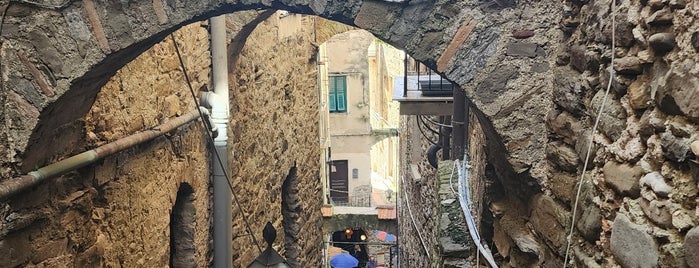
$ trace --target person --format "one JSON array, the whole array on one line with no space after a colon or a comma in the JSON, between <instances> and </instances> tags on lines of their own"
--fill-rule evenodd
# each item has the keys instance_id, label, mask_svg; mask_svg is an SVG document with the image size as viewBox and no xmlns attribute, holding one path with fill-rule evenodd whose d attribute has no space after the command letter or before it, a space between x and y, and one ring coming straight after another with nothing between
<instances>
[{"instance_id":1,"label":"person","mask_svg":"<svg viewBox=\"0 0 699 268\"><path fill-rule=\"evenodd\" d=\"M378 263L375 256L371 255L373 256L370 256L369 260L366 265L365 268L376 268L378 267Z\"/></svg>"}]
</instances>

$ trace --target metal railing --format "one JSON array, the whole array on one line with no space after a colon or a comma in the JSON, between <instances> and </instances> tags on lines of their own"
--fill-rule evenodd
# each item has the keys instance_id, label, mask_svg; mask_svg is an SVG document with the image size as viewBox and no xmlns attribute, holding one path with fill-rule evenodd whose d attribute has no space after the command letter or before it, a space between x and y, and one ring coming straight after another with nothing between
<instances>
[{"instance_id":1,"label":"metal railing","mask_svg":"<svg viewBox=\"0 0 699 268\"><path fill-rule=\"evenodd\" d=\"M408 76L413 76L417 77L418 90L421 91L423 96L452 96L452 92L454 88L454 85L443 77L429 68L427 66L411 57L406 52L404 62L404 89L403 96L407 98L408 86Z\"/></svg>"},{"instance_id":2,"label":"metal railing","mask_svg":"<svg viewBox=\"0 0 699 268\"><path fill-rule=\"evenodd\" d=\"M330 200L331 205L335 206L339 206L362 207L371 207L371 196L367 194L365 195L358 195L343 197L331 197Z\"/></svg>"}]
</instances>

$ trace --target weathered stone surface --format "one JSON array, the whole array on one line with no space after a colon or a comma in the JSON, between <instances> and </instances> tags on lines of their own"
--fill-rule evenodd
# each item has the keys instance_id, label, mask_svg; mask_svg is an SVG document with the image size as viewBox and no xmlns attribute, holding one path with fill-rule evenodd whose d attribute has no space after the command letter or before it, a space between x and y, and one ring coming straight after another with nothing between
<instances>
[{"instance_id":1,"label":"weathered stone surface","mask_svg":"<svg viewBox=\"0 0 699 268\"><path fill-rule=\"evenodd\" d=\"M533 227L545 240L552 248L559 249L559 254L565 250L566 233L566 229L568 225L570 214L566 209L555 202L551 197L541 194L539 194L533 198L531 203L532 211L530 217L530 221Z\"/></svg>"},{"instance_id":2,"label":"weathered stone surface","mask_svg":"<svg viewBox=\"0 0 699 268\"><path fill-rule=\"evenodd\" d=\"M582 131L582 126L580 122L567 111L558 112L556 111L552 111L547 118L546 122L550 130L557 135L562 138L565 143L570 145L574 145L578 134Z\"/></svg>"},{"instance_id":3,"label":"weathered stone surface","mask_svg":"<svg viewBox=\"0 0 699 268\"><path fill-rule=\"evenodd\" d=\"M31 247L27 236L10 236L0 241L0 262L3 266L10 267L14 267L19 266L23 264L29 260L31 255Z\"/></svg>"},{"instance_id":4,"label":"weathered stone surface","mask_svg":"<svg viewBox=\"0 0 699 268\"><path fill-rule=\"evenodd\" d=\"M621 74L635 75L643 72L642 64L638 57L632 56L627 56L619 59L615 59L613 66L614 66L614 70Z\"/></svg>"},{"instance_id":5,"label":"weathered stone surface","mask_svg":"<svg viewBox=\"0 0 699 268\"><path fill-rule=\"evenodd\" d=\"M639 166L634 166L626 164L621 164L613 161L609 161L605 163L603 170L604 174L605 182L619 194L635 198L639 196L640 192L639 180L643 174L643 169Z\"/></svg>"},{"instance_id":6,"label":"weathered stone surface","mask_svg":"<svg viewBox=\"0 0 699 268\"><path fill-rule=\"evenodd\" d=\"M681 138L674 135L669 132L664 132L660 134L661 142L662 149L664 154L667 158L675 161L682 162L688 157L690 150L690 144L688 138Z\"/></svg>"},{"instance_id":7,"label":"weathered stone surface","mask_svg":"<svg viewBox=\"0 0 699 268\"><path fill-rule=\"evenodd\" d=\"M650 89L645 76L639 76L638 79L634 80L629 86L627 90L629 101L629 105L634 109L638 110L647 108L651 103Z\"/></svg>"},{"instance_id":8,"label":"weathered stone surface","mask_svg":"<svg viewBox=\"0 0 699 268\"><path fill-rule=\"evenodd\" d=\"M644 198L640 198L639 203L644 213L648 218L652 222L663 228L668 228L672 226L672 215L670 212L668 207L669 203L667 200L647 200Z\"/></svg>"},{"instance_id":9,"label":"weathered stone surface","mask_svg":"<svg viewBox=\"0 0 699 268\"><path fill-rule=\"evenodd\" d=\"M573 68L579 72L583 73L586 69L594 72L598 71L600 64L600 56L598 52L590 50L587 50L585 46L580 45L576 46L572 46L569 48L570 58L570 63Z\"/></svg>"},{"instance_id":10,"label":"weathered stone surface","mask_svg":"<svg viewBox=\"0 0 699 268\"><path fill-rule=\"evenodd\" d=\"M578 133L576 137L575 150L577 153L580 160L584 163L588 153L589 148L589 160L594 160L600 147L601 146L590 140L592 131L588 129L589 130L584 130ZM588 164L588 171L593 166ZM590 145L592 146L590 149Z\"/></svg>"},{"instance_id":11,"label":"weathered stone surface","mask_svg":"<svg viewBox=\"0 0 699 268\"><path fill-rule=\"evenodd\" d=\"M699 65L696 64L696 59L688 58L688 59L673 62L667 75L660 81L656 98L656 102L665 113L672 114L683 114L693 118L699 118L699 102L695 101L699 98L699 77L694 74L699 73Z\"/></svg>"},{"instance_id":12,"label":"weathered stone surface","mask_svg":"<svg viewBox=\"0 0 699 268\"><path fill-rule=\"evenodd\" d=\"M589 204L582 208L582 212L577 221L576 226L577 230L581 233L584 238L591 242L598 240L600 236L601 226L602 217L600 208L594 204Z\"/></svg>"},{"instance_id":13,"label":"weathered stone surface","mask_svg":"<svg viewBox=\"0 0 699 268\"><path fill-rule=\"evenodd\" d=\"M615 98L608 97L605 103L605 109L600 118L599 129L602 132L613 141L618 140L622 132L626 127L626 121L627 113L619 101L614 99ZM594 118L599 110L601 106L605 93L603 90L599 90L593 98L591 103L592 109L588 110L588 114Z\"/></svg>"},{"instance_id":14,"label":"weathered stone surface","mask_svg":"<svg viewBox=\"0 0 699 268\"><path fill-rule=\"evenodd\" d=\"M652 268L657 266L659 254L657 243L646 231L646 227L632 223L625 215L618 213L612 226L612 232L610 240L610 246L612 253L617 261L624 267Z\"/></svg>"},{"instance_id":15,"label":"weathered stone surface","mask_svg":"<svg viewBox=\"0 0 699 268\"><path fill-rule=\"evenodd\" d=\"M566 171L574 172L577 170L579 159L574 149L566 145L561 142L554 142L548 144L546 148L546 154L547 158L560 168Z\"/></svg>"},{"instance_id":16,"label":"weathered stone surface","mask_svg":"<svg viewBox=\"0 0 699 268\"><path fill-rule=\"evenodd\" d=\"M699 226L695 226L687 232L684 242L684 257L686 262L689 267L694 268L699 268Z\"/></svg>"},{"instance_id":17,"label":"weathered stone surface","mask_svg":"<svg viewBox=\"0 0 699 268\"><path fill-rule=\"evenodd\" d=\"M33 263L39 263L45 260L62 255L67 253L68 240L65 238L62 239L54 240L44 244L35 251L32 255L31 259Z\"/></svg>"},{"instance_id":18,"label":"weathered stone surface","mask_svg":"<svg viewBox=\"0 0 699 268\"><path fill-rule=\"evenodd\" d=\"M694 31L696 32L692 33L690 41L692 46L695 50L695 51L699 51L699 31Z\"/></svg>"},{"instance_id":19,"label":"weathered stone surface","mask_svg":"<svg viewBox=\"0 0 699 268\"><path fill-rule=\"evenodd\" d=\"M570 68L562 67L560 68L556 68L555 83L553 94L553 98L554 102L567 111L574 115L580 115L584 108L582 100L584 96L584 91L581 85L582 78L580 74Z\"/></svg>"},{"instance_id":20,"label":"weathered stone surface","mask_svg":"<svg viewBox=\"0 0 699 268\"><path fill-rule=\"evenodd\" d=\"M691 150L692 152L695 156L699 156L699 140L694 140L690 145Z\"/></svg>"},{"instance_id":21,"label":"weathered stone surface","mask_svg":"<svg viewBox=\"0 0 699 268\"><path fill-rule=\"evenodd\" d=\"M506 85L510 80L515 79L519 76L519 70L514 66L504 66L506 67L495 70L487 75L483 81L479 85L476 89L476 92L480 98L479 98L482 102L487 104L492 103L496 100L495 99L504 94L507 89Z\"/></svg>"},{"instance_id":22,"label":"weathered stone surface","mask_svg":"<svg viewBox=\"0 0 699 268\"><path fill-rule=\"evenodd\" d=\"M520 30L513 30L512 35L514 38L521 39L525 39L534 36L534 31L529 29L522 29Z\"/></svg>"},{"instance_id":23,"label":"weathered stone surface","mask_svg":"<svg viewBox=\"0 0 699 268\"><path fill-rule=\"evenodd\" d=\"M668 8L664 8L653 13L652 15L645 19L645 22L650 25L655 26L669 25L672 24L673 20L673 14Z\"/></svg>"},{"instance_id":24,"label":"weathered stone surface","mask_svg":"<svg viewBox=\"0 0 699 268\"><path fill-rule=\"evenodd\" d=\"M506 55L518 57L526 57L533 58L537 56L537 51L538 45L533 43L521 42L514 42L507 45Z\"/></svg>"},{"instance_id":25,"label":"weathered stone surface","mask_svg":"<svg viewBox=\"0 0 699 268\"><path fill-rule=\"evenodd\" d=\"M576 177L566 173L557 173L552 175L548 182L550 190L554 196L561 200L565 202L570 203L573 199L575 192Z\"/></svg>"},{"instance_id":26,"label":"weathered stone surface","mask_svg":"<svg viewBox=\"0 0 699 268\"><path fill-rule=\"evenodd\" d=\"M675 35L672 33L658 33L651 35L648 39L649 44L652 49L656 52L656 54L662 55L672 50L675 46Z\"/></svg>"},{"instance_id":27,"label":"weathered stone surface","mask_svg":"<svg viewBox=\"0 0 699 268\"><path fill-rule=\"evenodd\" d=\"M640 186L647 186L651 188L658 196L667 197L672 191L672 186L668 185L664 177L660 173L656 172L652 172L643 176L640 180Z\"/></svg>"},{"instance_id":28,"label":"weathered stone surface","mask_svg":"<svg viewBox=\"0 0 699 268\"><path fill-rule=\"evenodd\" d=\"M672 215L672 226L673 226L679 231L683 231L688 229L694 226L696 226L695 222L692 217L687 211L683 209L679 209L679 210L674 211Z\"/></svg>"}]
</instances>

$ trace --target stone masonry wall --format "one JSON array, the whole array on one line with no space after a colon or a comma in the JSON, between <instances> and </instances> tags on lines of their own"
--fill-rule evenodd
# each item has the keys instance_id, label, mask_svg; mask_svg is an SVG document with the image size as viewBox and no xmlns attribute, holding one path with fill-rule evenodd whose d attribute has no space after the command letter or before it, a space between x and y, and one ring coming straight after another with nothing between
<instances>
[{"instance_id":1,"label":"stone masonry wall","mask_svg":"<svg viewBox=\"0 0 699 268\"><path fill-rule=\"evenodd\" d=\"M211 253L209 246L209 199L207 147L199 122L195 121L168 135L106 158L94 165L83 168L58 178L49 180L0 204L0 266L75 267L105 266L126 267L150 267L167 265L169 261L170 213L175 202L178 188L185 183L192 187L195 211L193 241L195 266L207 266ZM188 94L171 39L165 39L119 71L102 89L90 111L71 131L65 133L53 142L65 148L60 158L72 155L161 124L196 107ZM199 22L186 27L175 33L195 88L208 83L209 69L208 34Z\"/></svg>"},{"instance_id":2,"label":"stone masonry wall","mask_svg":"<svg viewBox=\"0 0 699 268\"><path fill-rule=\"evenodd\" d=\"M549 187L557 201L567 207L575 199L570 187L579 176L589 140L589 130L600 106L610 77L608 69L615 70L611 88L597 132L594 136L591 156L576 224L578 232L574 244L575 260L581 265L596 267L618 264L624 267L697 267L697 227L699 212L697 201L699 174L697 159L699 152L699 106L695 99L699 94L698 64L699 54L699 1L623 1L619 0L613 12L612 1L597 1L586 3L567 0L562 24L567 48L557 59L556 75L555 108L547 118L551 136L547 151L553 165ZM615 31L616 51L611 51L611 30Z\"/></svg>"},{"instance_id":3,"label":"stone masonry wall","mask_svg":"<svg viewBox=\"0 0 699 268\"><path fill-rule=\"evenodd\" d=\"M294 34L280 33L280 24L289 22L283 20L291 18L274 15L261 24L251 33L238 57L238 61L230 70L232 127L231 131L233 156L231 163L231 173L236 191L258 241L264 243L261 235L265 222L271 221L277 230L277 239L274 245L291 263L297 263L301 267L318 267L321 262L323 244L322 239L322 217L320 207L322 203L322 190L319 174L318 103L318 95L313 27L313 17L302 16ZM248 236L241 236L234 239L233 244L234 263L239 267L244 267L259 254ZM282 224L282 184L293 168L295 172L297 192L290 192L287 199L284 228ZM233 234L246 234L242 213L234 206Z\"/></svg>"}]
</instances>

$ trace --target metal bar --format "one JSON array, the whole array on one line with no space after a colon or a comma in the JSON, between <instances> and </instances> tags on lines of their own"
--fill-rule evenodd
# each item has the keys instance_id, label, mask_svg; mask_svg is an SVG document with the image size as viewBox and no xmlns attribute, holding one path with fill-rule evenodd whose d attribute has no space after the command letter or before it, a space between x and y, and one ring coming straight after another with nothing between
<instances>
[{"instance_id":1,"label":"metal bar","mask_svg":"<svg viewBox=\"0 0 699 268\"><path fill-rule=\"evenodd\" d=\"M166 123L158 126L149 130L134 134L118 140L54 163L38 169L22 176L0 182L0 200L7 198L25 189L35 185L47 179L63 175L71 171L91 164L105 157L144 142L148 141L171 131L187 123L199 118L199 111L193 110L182 116L170 120ZM203 106L201 109L206 110Z\"/></svg>"},{"instance_id":2,"label":"metal bar","mask_svg":"<svg viewBox=\"0 0 699 268\"><path fill-rule=\"evenodd\" d=\"M408 66L409 62L408 61L408 56L407 52L405 52L404 61L404 82L403 97L407 97L408 85Z\"/></svg>"},{"instance_id":3,"label":"metal bar","mask_svg":"<svg viewBox=\"0 0 699 268\"><path fill-rule=\"evenodd\" d=\"M455 85L453 88L453 98L454 102L453 111L453 116L451 124L453 127L453 140L452 159L462 159L464 155L465 149L465 144L466 129L468 125L467 118L468 110L467 112L468 106L466 106L466 99L464 91L460 87Z\"/></svg>"}]
</instances>

